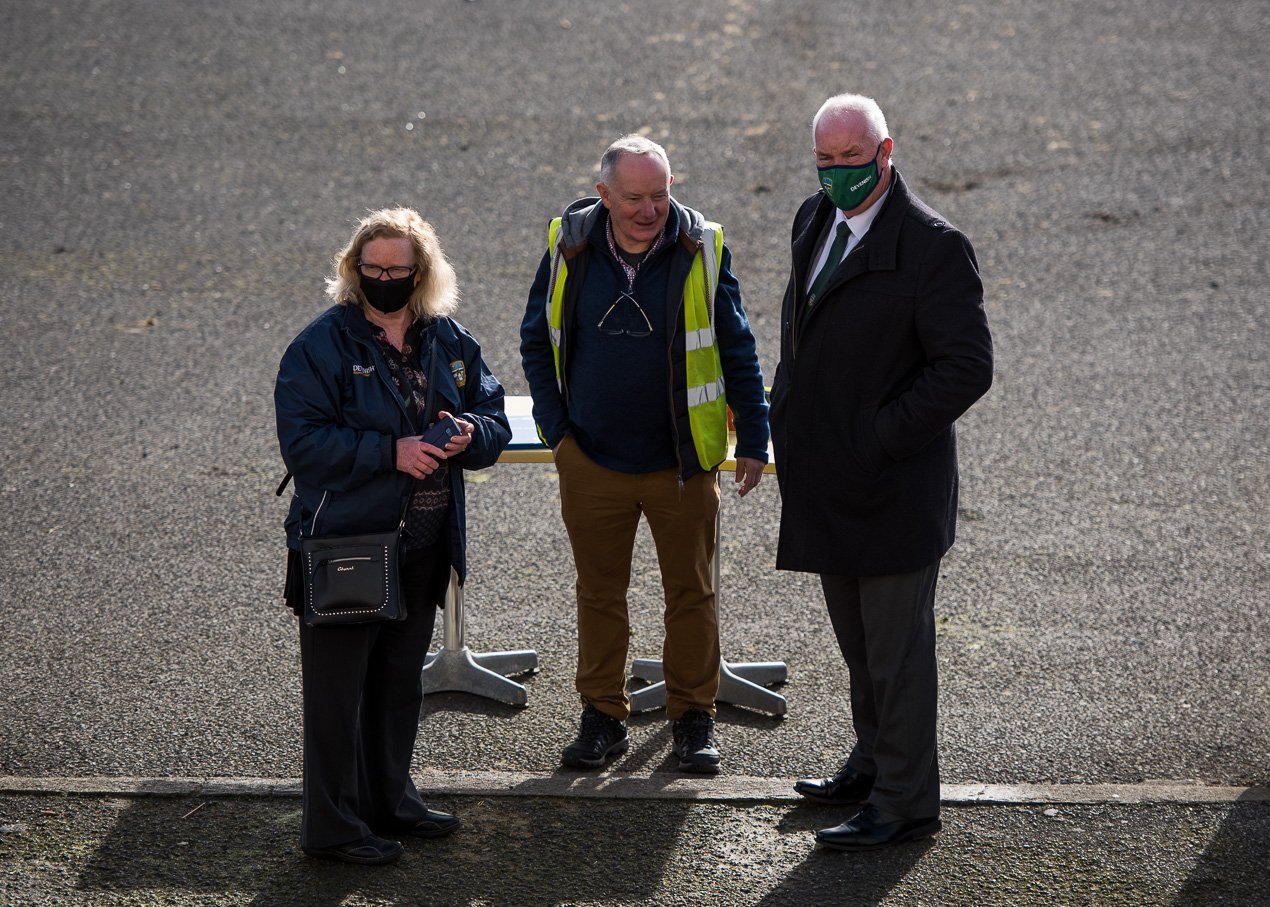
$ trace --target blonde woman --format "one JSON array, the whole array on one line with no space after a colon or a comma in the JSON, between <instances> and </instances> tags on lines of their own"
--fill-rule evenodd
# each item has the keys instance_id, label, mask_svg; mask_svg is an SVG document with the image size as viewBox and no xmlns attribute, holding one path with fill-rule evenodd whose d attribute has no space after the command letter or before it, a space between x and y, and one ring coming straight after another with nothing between
<instances>
[{"instance_id":1,"label":"blonde woman","mask_svg":"<svg viewBox=\"0 0 1270 907\"><path fill-rule=\"evenodd\" d=\"M457 817L426 808L409 774L422 700L421 672L452 567L464 577L466 540L463 471L491 466L511 438L500 384L484 365L478 341L451 316L458 302L457 281L431 226L411 208L377 210L362 220L348 244L336 257L327 292L336 303L302 330L283 355L275 387L276 420L282 458L296 481L286 527L289 554L285 602L300 615L304 606L299 557L300 539L390 531L406 516L399 562L405 620L338 626L300 626L304 711L304 749L302 849L311 856L363 864L390 863L402 854L397 836L442 837L459 828ZM428 425L451 416L460 429L442 448L421 440Z\"/></svg>"}]
</instances>

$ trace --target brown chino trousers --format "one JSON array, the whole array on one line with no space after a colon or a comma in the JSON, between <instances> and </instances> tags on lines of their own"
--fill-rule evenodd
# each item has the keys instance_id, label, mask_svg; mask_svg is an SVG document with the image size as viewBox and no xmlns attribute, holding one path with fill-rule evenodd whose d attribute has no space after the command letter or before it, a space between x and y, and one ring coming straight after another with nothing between
<instances>
[{"instance_id":1,"label":"brown chino trousers","mask_svg":"<svg viewBox=\"0 0 1270 907\"><path fill-rule=\"evenodd\" d=\"M577 689L582 699L609 716L625 721L631 711L626 689L627 654L630 632L627 599L635 537L641 513L647 518L656 548L665 597L663 668L667 692L667 717L672 721L691 708L713 715L719 682L720 652L711 570L720 497L715 472L699 473L680 485L675 468L644 474L628 474L606 469L588 458L570 436L565 438L556 454L563 520L569 535L577 571L578 643Z\"/></svg>"}]
</instances>

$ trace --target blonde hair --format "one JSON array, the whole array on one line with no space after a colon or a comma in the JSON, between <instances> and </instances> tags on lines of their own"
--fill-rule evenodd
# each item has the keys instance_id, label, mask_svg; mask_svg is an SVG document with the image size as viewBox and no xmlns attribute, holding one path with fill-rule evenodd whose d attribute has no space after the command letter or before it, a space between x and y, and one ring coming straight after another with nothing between
<instances>
[{"instance_id":1,"label":"blonde hair","mask_svg":"<svg viewBox=\"0 0 1270 907\"><path fill-rule=\"evenodd\" d=\"M328 295L339 304L365 305L365 298L360 289L359 259L364 246L372 240L382 238L405 238L411 241L417 271L415 288L408 305L414 316L435 318L452 314L458 305L459 293L455 271L444 255L433 227L411 208L387 208L371 212L361 220L348 244L333 259L335 274L326 281Z\"/></svg>"}]
</instances>

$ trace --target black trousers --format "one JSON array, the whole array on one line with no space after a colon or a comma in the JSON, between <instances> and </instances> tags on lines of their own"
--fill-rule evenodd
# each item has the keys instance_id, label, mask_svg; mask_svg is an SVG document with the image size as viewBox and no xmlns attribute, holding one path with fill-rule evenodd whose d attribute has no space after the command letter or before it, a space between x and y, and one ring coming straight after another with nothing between
<instances>
[{"instance_id":1,"label":"black trousers","mask_svg":"<svg viewBox=\"0 0 1270 907\"><path fill-rule=\"evenodd\" d=\"M857 740L846 764L877 779L869 802L891 815L912 819L936 817L939 813L940 793L936 732L937 676L933 606L940 561L911 573L876 577L820 576L831 621L849 672L852 718Z\"/></svg>"},{"instance_id":2,"label":"black trousers","mask_svg":"<svg viewBox=\"0 0 1270 907\"><path fill-rule=\"evenodd\" d=\"M432 637L437 604L442 601L451 566L443 545L403 552L400 578L408 617L403 621L341 626L309 627L301 618L300 637L303 683L304 760L301 847L318 848L337 846L376 834L385 835L412 825L423 817L426 809L409 774L423 698L421 672Z\"/></svg>"}]
</instances>

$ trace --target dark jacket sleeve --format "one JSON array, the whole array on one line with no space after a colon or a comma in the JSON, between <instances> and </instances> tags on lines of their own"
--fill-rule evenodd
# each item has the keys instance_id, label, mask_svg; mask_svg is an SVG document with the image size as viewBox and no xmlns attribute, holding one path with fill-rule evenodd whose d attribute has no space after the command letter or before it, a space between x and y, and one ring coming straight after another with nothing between
<instances>
[{"instance_id":1,"label":"dark jacket sleeve","mask_svg":"<svg viewBox=\"0 0 1270 907\"><path fill-rule=\"evenodd\" d=\"M474 470L487 467L494 464L511 439L509 421L504 410L504 389L484 363L479 344L470 335L464 334L464 356L466 373L469 377L465 385L462 417L473 424L475 429L469 447L453 461L464 469Z\"/></svg>"},{"instance_id":2,"label":"dark jacket sleeve","mask_svg":"<svg viewBox=\"0 0 1270 907\"><path fill-rule=\"evenodd\" d=\"M288 469L299 480L311 486L341 492L358 487L377 474L392 471L394 438L389 434L371 430L359 430L343 425L340 416L342 361L337 348L322 342L319 332L306 331L291 344L282 358L274 392L277 428L282 458Z\"/></svg>"},{"instance_id":3,"label":"dark jacket sleeve","mask_svg":"<svg viewBox=\"0 0 1270 907\"><path fill-rule=\"evenodd\" d=\"M533 401L533 416L542 437L549 446L554 448L568 432L569 426L567 409L557 381L554 356L550 339L546 310L548 285L550 277L550 254L544 254L531 289L521 327L521 348L522 366Z\"/></svg>"},{"instance_id":4,"label":"dark jacket sleeve","mask_svg":"<svg viewBox=\"0 0 1270 907\"><path fill-rule=\"evenodd\" d=\"M912 455L953 424L991 386L993 369L992 343L983 303L983 290L974 253L969 241L954 229L947 227L930 242L917 291L914 324L927 364L905 392L893 400L882 402L873 424L880 447L891 460L902 460Z\"/></svg>"},{"instance_id":5,"label":"dark jacket sleeve","mask_svg":"<svg viewBox=\"0 0 1270 907\"><path fill-rule=\"evenodd\" d=\"M737 435L736 456L756 459L765 463L768 459L768 407L765 396L764 383L753 334L743 307L740 286L731 269L731 253L725 243L714 307L714 317L728 404L732 411Z\"/></svg>"}]
</instances>

